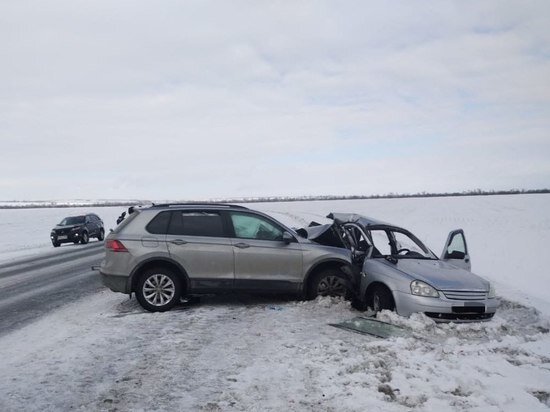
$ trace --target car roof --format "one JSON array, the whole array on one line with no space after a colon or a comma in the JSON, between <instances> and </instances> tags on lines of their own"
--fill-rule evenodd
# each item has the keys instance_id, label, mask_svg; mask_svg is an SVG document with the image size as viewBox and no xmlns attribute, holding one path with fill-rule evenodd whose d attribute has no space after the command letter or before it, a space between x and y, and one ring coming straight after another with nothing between
<instances>
[{"instance_id":1,"label":"car roof","mask_svg":"<svg viewBox=\"0 0 550 412\"><path fill-rule=\"evenodd\" d=\"M239 205L220 203L202 203L188 202L186 203L173 203L153 204L149 209L194 209L198 208L203 209L230 209L249 210L247 207Z\"/></svg>"}]
</instances>

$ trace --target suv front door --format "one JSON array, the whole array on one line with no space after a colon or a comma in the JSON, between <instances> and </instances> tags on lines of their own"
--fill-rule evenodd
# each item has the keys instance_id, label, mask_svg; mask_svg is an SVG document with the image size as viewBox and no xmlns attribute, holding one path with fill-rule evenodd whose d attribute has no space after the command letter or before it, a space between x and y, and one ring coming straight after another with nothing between
<instances>
[{"instance_id":1,"label":"suv front door","mask_svg":"<svg viewBox=\"0 0 550 412\"><path fill-rule=\"evenodd\" d=\"M219 211L183 210L177 210L172 212L166 240L170 256L180 264L186 271L191 284L191 289L197 292L215 291L221 289L229 289L233 287L234 273L234 264L233 249L231 239L227 236L228 232L222 216Z\"/></svg>"},{"instance_id":2,"label":"suv front door","mask_svg":"<svg viewBox=\"0 0 550 412\"><path fill-rule=\"evenodd\" d=\"M297 241L286 243L283 239L284 228L264 217L252 213L242 212L229 212L229 221L233 228L234 236L232 240L235 262L235 289L246 290L260 290L287 291L291 292L298 291L303 281L303 272L302 268L303 254L301 246Z\"/></svg>"}]
</instances>

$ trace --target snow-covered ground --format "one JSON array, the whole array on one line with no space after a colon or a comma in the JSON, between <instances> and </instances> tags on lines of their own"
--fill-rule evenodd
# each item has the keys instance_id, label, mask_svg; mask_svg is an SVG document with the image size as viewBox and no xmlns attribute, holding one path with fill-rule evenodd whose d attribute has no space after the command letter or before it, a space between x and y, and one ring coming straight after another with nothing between
<instances>
[{"instance_id":1,"label":"snow-covered ground","mask_svg":"<svg viewBox=\"0 0 550 412\"><path fill-rule=\"evenodd\" d=\"M356 212L407 227L439 253L449 230L461 227L465 230L475 272L494 281L503 304L490 323L462 324L437 324L420 314L407 319L385 312L378 317L411 329L411 337L382 340L348 332L327 325L358 315L346 302L326 298L308 302L262 297L234 296L204 298L199 304L183 305L167 313L146 314L133 299L106 291L70 305L0 339L0 410L263 410L329 410L340 411L373 410L389 411L422 410L471 410L488 411L547 410L550 405L550 275L544 255L550 240L550 195L520 195L458 198L393 199L252 204L247 206L265 211L293 226L321 220L329 211ZM21 232L33 228L35 210L28 210L26 217L19 216ZM7 211L0 210L0 225L4 226ZM14 237L10 257L22 238ZM111 222L121 212L120 208L112 211ZM50 243L35 246L37 252Z\"/></svg>"}]
</instances>

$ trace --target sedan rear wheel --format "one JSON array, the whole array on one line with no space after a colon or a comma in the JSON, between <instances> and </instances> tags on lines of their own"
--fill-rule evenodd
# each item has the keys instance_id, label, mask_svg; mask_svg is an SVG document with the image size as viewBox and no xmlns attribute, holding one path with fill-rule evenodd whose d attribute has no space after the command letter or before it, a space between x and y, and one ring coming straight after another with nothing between
<instances>
[{"instance_id":1,"label":"sedan rear wheel","mask_svg":"<svg viewBox=\"0 0 550 412\"><path fill-rule=\"evenodd\" d=\"M157 268L146 271L140 278L136 292L136 297L143 308L152 312L162 312L171 309L179 300L181 293L180 279L168 269L162 268Z\"/></svg>"}]
</instances>

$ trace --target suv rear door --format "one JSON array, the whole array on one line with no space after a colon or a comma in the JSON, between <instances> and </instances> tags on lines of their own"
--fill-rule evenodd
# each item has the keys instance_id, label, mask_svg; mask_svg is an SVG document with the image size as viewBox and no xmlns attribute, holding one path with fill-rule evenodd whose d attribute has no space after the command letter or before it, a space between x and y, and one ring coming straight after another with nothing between
<instances>
[{"instance_id":1,"label":"suv rear door","mask_svg":"<svg viewBox=\"0 0 550 412\"><path fill-rule=\"evenodd\" d=\"M297 291L303 281L303 271L302 267L303 255L300 243L296 242L287 243L283 241L283 234L286 230L275 222L257 214L246 212L240 212L229 211L229 222L233 229L233 236L232 241L235 259L235 289L250 290Z\"/></svg>"},{"instance_id":2,"label":"suv rear door","mask_svg":"<svg viewBox=\"0 0 550 412\"><path fill-rule=\"evenodd\" d=\"M89 236L95 236L97 235L99 231L99 227L98 222L94 219L93 219L92 215L86 215L85 220L85 226L88 231Z\"/></svg>"},{"instance_id":3,"label":"suv rear door","mask_svg":"<svg viewBox=\"0 0 550 412\"><path fill-rule=\"evenodd\" d=\"M216 210L173 210L171 216L166 241L170 255L175 260L184 268L191 282L191 289L198 291L211 291L232 287L234 278L234 265L233 248L223 216Z\"/></svg>"}]
</instances>

